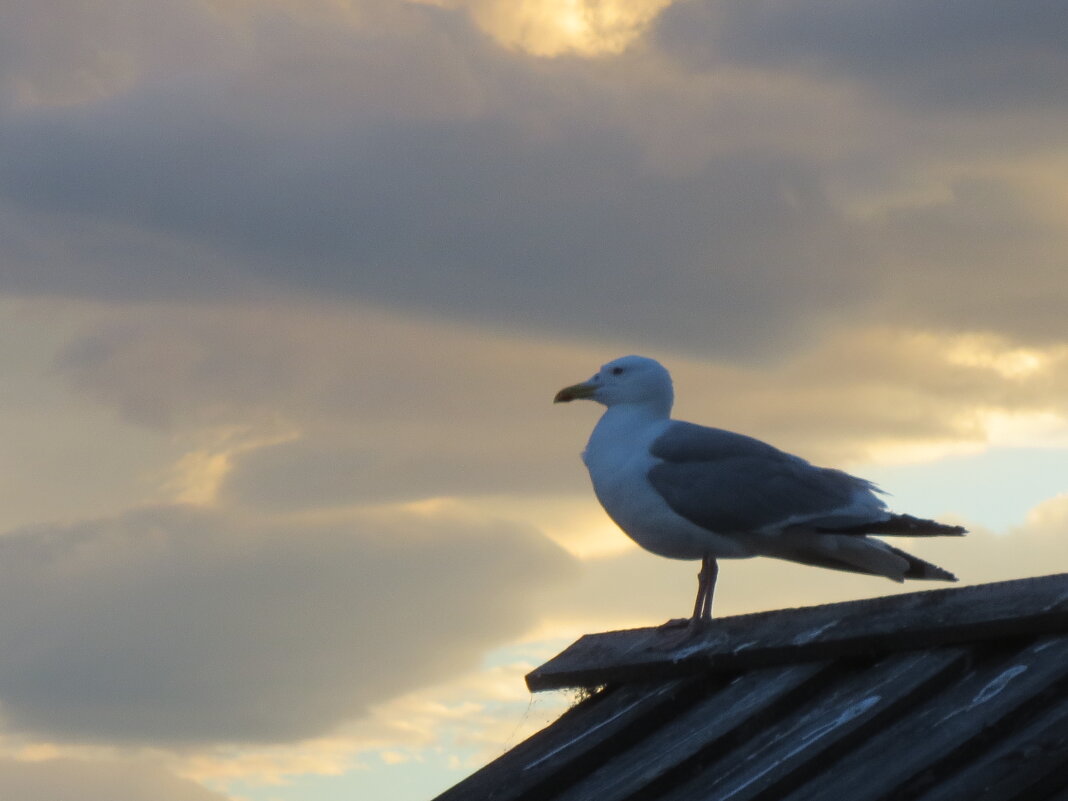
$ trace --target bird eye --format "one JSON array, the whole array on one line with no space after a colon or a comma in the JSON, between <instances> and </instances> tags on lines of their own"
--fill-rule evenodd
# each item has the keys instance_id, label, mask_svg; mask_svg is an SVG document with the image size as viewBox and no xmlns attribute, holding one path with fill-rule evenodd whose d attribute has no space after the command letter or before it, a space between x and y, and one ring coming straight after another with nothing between
<instances>
[{"instance_id":1,"label":"bird eye","mask_svg":"<svg viewBox=\"0 0 1068 801\"><path fill-rule=\"evenodd\" d=\"M613 375L620 375L624 372L624 368L620 366L615 366L611 371Z\"/></svg>"}]
</instances>

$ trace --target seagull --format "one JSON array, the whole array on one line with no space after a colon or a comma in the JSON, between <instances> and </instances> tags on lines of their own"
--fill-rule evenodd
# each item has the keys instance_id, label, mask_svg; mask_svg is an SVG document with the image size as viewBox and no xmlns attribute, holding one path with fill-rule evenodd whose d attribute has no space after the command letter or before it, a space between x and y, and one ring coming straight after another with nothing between
<instances>
[{"instance_id":1,"label":"seagull","mask_svg":"<svg viewBox=\"0 0 1068 801\"><path fill-rule=\"evenodd\" d=\"M710 620L719 558L773 557L808 565L885 577L897 582L912 579L956 581L955 575L871 536L961 536L966 529L889 511L876 484L836 469L819 467L750 436L670 418L674 395L670 372L654 359L631 355L607 363L589 380L563 388L554 397L555 404L588 398L607 407L593 430L582 456L596 495L609 517L642 548L666 558L702 561L693 615L681 622L696 626Z\"/></svg>"}]
</instances>

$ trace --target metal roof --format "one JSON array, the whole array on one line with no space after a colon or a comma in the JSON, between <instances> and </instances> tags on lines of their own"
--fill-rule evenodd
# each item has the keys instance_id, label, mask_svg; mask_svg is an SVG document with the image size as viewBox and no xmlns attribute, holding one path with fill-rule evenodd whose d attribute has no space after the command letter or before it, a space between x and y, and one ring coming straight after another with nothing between
<instances>
[{"instance_id":1,"label":"metal roof","mask_svg":"<svg viewBox=\"0 0 1068 801\"><path fill-rule=\"evenodd\" d=\"M955 801L1068 801L1068 573L1031 579L722 618L698 633L658 628L587 635L526 677L531 690L571 687L601 688L562 717L438 797L437 801L848 801Z\"/></svg>"}]
</instances>

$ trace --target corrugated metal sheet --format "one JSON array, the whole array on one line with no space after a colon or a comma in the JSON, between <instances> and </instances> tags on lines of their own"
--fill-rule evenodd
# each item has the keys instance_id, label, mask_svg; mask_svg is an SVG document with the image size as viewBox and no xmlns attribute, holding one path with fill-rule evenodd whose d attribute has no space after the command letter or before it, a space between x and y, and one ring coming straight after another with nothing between
<instances>
[{"instance_id":1,"label":"corrugated metal sheet","mask_svg":"<svg viewBox=\"0 0 1068 801\"><path fill-rule=\"evenodd\" d=\"M656 629L589 635L527 677L531 686L609 685L524 742L439 797L439 801L701 801L888 801L892 799L1022 801L1068 801L1068 576L1064 575L721 619L697 636Z\"/></svg>"}]
</instances>

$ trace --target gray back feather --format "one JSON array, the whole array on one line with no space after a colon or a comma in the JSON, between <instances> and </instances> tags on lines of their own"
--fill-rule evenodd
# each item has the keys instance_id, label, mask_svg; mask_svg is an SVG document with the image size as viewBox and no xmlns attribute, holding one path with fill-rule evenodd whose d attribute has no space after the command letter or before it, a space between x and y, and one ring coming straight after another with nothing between
<instances>
[{"instance_id":1,"label":"gray back feather","mask_svg":"<svg viewBox=\"0 0 1068 801\"><path fill-rule=\"evenodd\" d=\"M858 489L873 490L873 484L838 470L820 468L752 437L684 422L673 422L651 447L651 453L662 461L649 470L648 479L674 512L700 526L719 533L750 532L795 517L811 518L813 524L822 523L821 515L834 519L836 510L848 505ZM851 521L835 519L844 525Z\"/></svg>"}]
</instances>

